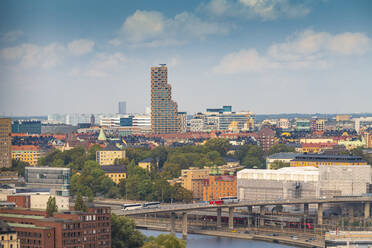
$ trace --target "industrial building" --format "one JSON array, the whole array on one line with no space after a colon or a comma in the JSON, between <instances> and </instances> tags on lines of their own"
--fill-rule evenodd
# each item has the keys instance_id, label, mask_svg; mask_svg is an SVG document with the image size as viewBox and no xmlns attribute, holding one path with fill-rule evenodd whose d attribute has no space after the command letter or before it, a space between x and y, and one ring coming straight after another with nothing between
<instances>
[{"instance_id":1,"label":"industrial building","mask_svg":"<svg viewBox=\"0 0 372 248\"><path fill-rule=\"evenodd\" d=\"M270 200L326 197L360 195L369 193L369 186L371 183L371 167L368 165L344 166L338 166L322 165L318 168L310 166L306 167L287 167L276 170L252 169L246 169L242 170L237 173L237 194L240 200Z\"/></svg>"}]
</instances>

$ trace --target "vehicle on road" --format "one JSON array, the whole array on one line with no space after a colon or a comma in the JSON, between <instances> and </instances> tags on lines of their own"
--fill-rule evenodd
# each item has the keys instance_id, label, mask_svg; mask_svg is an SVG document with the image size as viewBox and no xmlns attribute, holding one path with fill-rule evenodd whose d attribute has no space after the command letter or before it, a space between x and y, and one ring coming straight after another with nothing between
<instances>
[{"instance_id":1,"label":"vehicle on road","mask_svg":"<svg viewBox=\"0 0 372 248\"><path fill-rule=\"evenodd\" d=\"M145 208L159 208L160 206L160 202L147 202L143 204L142 207Z\"/></svg>"},{"instance_id":2,"label":"vehicle on road","mask_svg":"<svg viewBox=\"0 0 372 248\"><path fill-rule=\"evenodd\" d=\"M123 204L121 210L125 211L130 210L140 209L142 208L142 204L138 203L134 203L132 204Z\"/></svg>"},{"instance_id":3,"label":"vehicle on road","mask_svg":"<svg viewBox=\"0 0 372 248\"><path fill-rule=\"evenodd\" d=\"M239 199L235 196L230 196L228 197L221 197L220 200L222 200L224 204L237 203L239 202Z\"/></svg>"}]
</instances>

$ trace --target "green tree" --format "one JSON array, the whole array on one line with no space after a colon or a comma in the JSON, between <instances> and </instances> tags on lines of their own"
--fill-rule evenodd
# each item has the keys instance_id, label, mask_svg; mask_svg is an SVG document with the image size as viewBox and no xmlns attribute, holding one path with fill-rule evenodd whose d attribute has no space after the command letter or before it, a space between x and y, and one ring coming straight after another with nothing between
<instances>
[{"instance_id":1,"label":"green tree","mask_svg":"<svg viewBox=\"0 0 372 248\"><path fill-rule=\"evenodd\" d=\"M268 155L271 155L276 153L287 152L295 152L295 148L293 147L286 146L285 144L276 144L270 148L268 152Z\"/></svg>"},{"instance_id":2,"label":"green tree","mask_svg":"<svg viewBox=\"0 0 372 248\"><path fill-rule=\"evenodd\" d=\"M286 162L276 160L276 162L275 160L272 164L271 162L270 169L271 169L275 170L286 167L288 167L291 165L288 163L284 163Z\"/></svg>"},{"instance_id":3,"label":"green tree","mask_svg":"<svg viewBox=\"0 0 372 248\"><path fill-rule=\"evenodd\" d=\"M159 170L160 169L162 168L164 164L167 159L168 153L167 149L163 146L158 146L160 147L157 147L151 151L151 156L155 162L156 160L158 164L158 166Z\"/></svg>"},{"instance_id":4,"label":"green tree","mask_svg":"<svg viewBox=\"0 0 372 248\"><path fill-rule=\"evenodd\" d=\"M82 196L79 192L78 195L77 195L75 203L74 208L75 211L79 211L86 212L87 210L87 208Z\"/></svg>"},{"instance_id":5,"label":"green tree","mask_svg":"<svg viewBox=\"0 0 372 248\"><path fill-rule=\"evenodd\" d=\"M129 161L128 159L119 159L117 157L114 161L114 165L123 165L121 166L126 165L130 162Z\"/></svg>"},{"instance_id":6,"label":"green tree","mask_svg":"<svg viewBox=\"0 0 372 248\"><path fill-rule=\"evenodd\" d=\"M26 166L30 166L29 163L21 161L17 159L12 159L12 164L10 168L5 168L7 167L0 168L0 172L3 171L17 171L18 175L24 177L25 175L25 168Z\"/></svg>"},{"instance_id":7,"label":"green tree","mask_svg":"<svg viewBox=\"0 0 372 248\"><path fill-rule=\"evenodd\" d=\"M169 162L165 162L163 167L162 169L161 176L166 179L171 179L177 177L179 177L181 173L181 169L179 164Z\"/></svg>"},{"instance_id":8,"label":"green tree","mask_svg":"<svg viewBox=\"0 0 372 248\"><path fill-rule=\"evenodd\" d=\"M94 160L95 162L96 158L96 152L101 150L102 149L98 144L94 144L96 145L91 146L88 151L87 155L87 159L90 160Z\"/></svg>"},{"instance_id":9,"label":"green tree","mask_svg":"<svg viewBox=\"0 0 372 248\"><path fill-rule=\"evenodd\" d=\"M219 138L212 138L214 139L209 139L205 144L205 148L210 151L215 151L219 152L221 156L225 156L228 150L230 149L231 145L227 139Z\"/></svg>"},{"instance_id":10,"label":"green tree","mask_svg":"<svg viewBox=\"0 0 372 248\"><path fill-rule=\"evenodd\" d=\"M55 197L50 196L47 202L47 206L46 211L49 217L51 217L55 214L54 213L58 211L58 206L56 205L56 201Z\"/></svg>"},{"instance_id":11,"label":"green tree","mask_svg":"<svg viewBox=\"0 0 372 248\"><path fill-rule=\"evenodd\" d=\"M259 169L264 168L264 165L261 160L258 157L250 156L248 153L244 158L242 162L242 166L243 165L247 168L255 168Z\"/></svg>"},{"instance_id":12,"label":"green tree","mask_svg":"<svg viewBox=\"0 0 372 248\"><path fill-rule=\"evenodd\" d=\"M142 247L146 238L143 234L136 230L136 226L133 220L129 219L128 217L112 214L111 222L112 248L133 248Z\"/></svg>"},{"instance_id":13,"label":"green tree","mask_svg":"<svg viewBox=\"0 0 372 248\"><path fill-rule=\"evenodd\" d=\"M152 237L150 241L145 243L143 247L144 248L186 248L186 242L183 240L175 237L175 235L171 234L162 234L155 238Z\"/></svg>"}]
</instances>

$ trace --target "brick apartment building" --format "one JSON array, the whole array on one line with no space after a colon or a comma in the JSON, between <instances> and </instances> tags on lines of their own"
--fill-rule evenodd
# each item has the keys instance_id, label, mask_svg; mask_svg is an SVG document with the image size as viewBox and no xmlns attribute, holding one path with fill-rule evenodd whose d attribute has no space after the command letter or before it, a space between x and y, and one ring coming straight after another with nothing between
<instances>
[{"instance_id":1,"label":"brick apartment building","mask_svg":"<svg viewBox=\"0 0 372 248\"><path fill-rule=\"evenodd\" d=\"M278 141L276 137L275 132L271 129L267 127L262 127L258 133L258 137L257 140L258 140L260 145L262 149L266 152L273 146L278 143Z\"/></svg>"},{"instance_id":2,"label":"brick apartment building","mask_svg":"<svg viewBox=\"0 0 372 248\"><path fill-rule=\"evenodd\" d=\"M20 248L94 248L107 248L111 247L111 209L108 207L89 207L87 212L71 211L67 211L55 213L53 217L48 217L44 211L38 211L27 209L0 209L0 219L6 222L17 231L18 237L20 240Z\"/></svg>"}]
</instances>

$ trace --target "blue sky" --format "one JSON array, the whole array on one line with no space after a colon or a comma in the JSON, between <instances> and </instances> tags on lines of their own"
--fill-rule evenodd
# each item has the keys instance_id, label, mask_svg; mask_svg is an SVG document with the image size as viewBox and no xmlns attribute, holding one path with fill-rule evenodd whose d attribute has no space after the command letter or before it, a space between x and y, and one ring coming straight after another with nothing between
<instances>
[{"instance_id":1,"label":"blue sky","mask_svg":"<svg viewBox=\"0 0 372 248\"><path fill-rule=\"evenodd\" d=\"M247 110L259 113L313 113L372 112L372 1L315 0L311 1L275 0L136 1L69 1L34 1L2 0L0 4L0 115L28 115L58 113L91 113L116 112L117 101L126 100L129 112L142 112L150 103L150 67L164 62L169 66L169 81L172 85L174 99L178 102L179 110L191 113L209 108L232 104L235 111Z\"/></svg>"}]
</instances>

